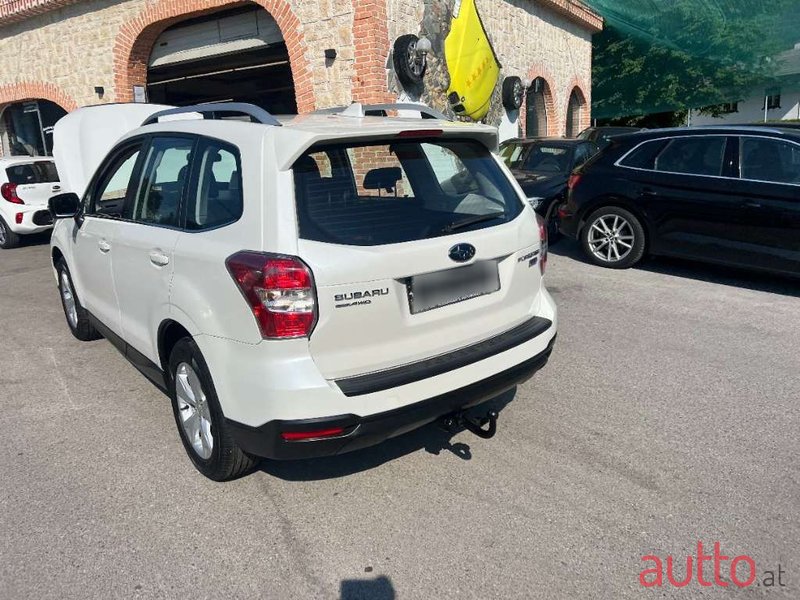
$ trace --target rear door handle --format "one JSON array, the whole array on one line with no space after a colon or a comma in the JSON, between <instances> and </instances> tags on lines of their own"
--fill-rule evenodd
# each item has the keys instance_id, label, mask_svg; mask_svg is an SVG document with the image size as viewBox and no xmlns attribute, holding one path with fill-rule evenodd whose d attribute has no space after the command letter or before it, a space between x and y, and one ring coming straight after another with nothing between
<instances>
[{"instance_id":1,"label":"rear door handle","mask_svg":"<svg viewBox=\"0 0 800 600\"><path fill-rule=\"evenodd\" d=\"M754 201L746 201L741 205L747 208L762 208L762 204Z\"/></svg>"},{"instance_id":2,"label":"rear door handle","mask_svg":"<svg viewBox=\"0 0 800 600\"><path fill-rule=\"evenodd\" d=\"M641 195L644 196L655 196L657 195L656 191L650 188L643 188L641 191Z\"/></svg>"},{"instance_id":3,"label":"rear door handle","mask_svg":"<svg viewBox=\"0 0 800 600\"><path fill-rule=\"evenodd\" d=\"M111 246L106 240L102 239L98 242L98 248L99 248L101 252L106 253L110 251L111 250Z\"/></svg>"},{"instance_id":4,"label":"rear door handle","mask_svg":"<svg viewBox=\"0 0 800 600\"><path fill-rule=\"evenodd\" d=\"M161 267L165 266L169 264L169 256L158 250L154 250L149 253L149 257L152 264Z\"/></svg>"}]
</instances>

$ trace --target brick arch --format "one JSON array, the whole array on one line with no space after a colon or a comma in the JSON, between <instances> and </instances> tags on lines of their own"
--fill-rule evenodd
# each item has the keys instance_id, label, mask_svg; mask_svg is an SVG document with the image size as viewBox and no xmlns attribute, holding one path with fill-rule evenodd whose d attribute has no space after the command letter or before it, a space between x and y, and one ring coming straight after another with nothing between
<instances>
[{"instance_id":1,"label":"brick arch","mask_svg":"<svg viewBox=\"0 0 800 600\"><path fill-rule=\"evenodd\" d=\"M0 113L7 104L15 102L27 100L40 99L48 100L60 106L67 111L75 110L78 106L75 100L59 87L53 84L42 82L23 81L11 84L0 85Z\"/></svg>"},{"instance_id":2,"label":"brick arch","mask_svg":"<svg viewBox=\"0 0 800 600\"><path fill-rule=\"evenodd\" d=\"M577 77L573 77L566 89L567 89L567 98L563 115L564 115L565 134L570 134L566 129L567 114L569 114L570 104L573 94L577 95L580 107L580 118L576 126L576 133L590 126L591 117L590 97L585 90L590 89L582 83Z\"/></svg>"},{"instance_id":3,"label":"brick arch","mask_svg":"<svg viewBox=\"0 0 800 600\"><path fill-rule=\"evenodd\" d=\"M555 79L550 72L544 65L537 63L530 68L527 76L531 84L535 79L540 78L545 81L546 87L544 92L545 110L545 114L547 121L547 129L546 134L549 136L555 136L559 135L559 122L553 90L553 83ZM527 89L523 103L520 109L520 124L523 136L525 135L527 120Z\"/></svg>"},{"instance_id":4,"label":"brick arch","mask_svg":"<svg viewBox=\"0 0 800 600\"><path fill-rule=\"evenodd\" d=\"M113 49L115 96L116 102L129 102L133 100L132 85L146 85L148 61L153 45L160 34L168 27L186 19L212 12L222 7L240 5L236 0L187 0L179 2L172 0L159 0L146 8L136 17L122 24ZM275 20L282 34L287 47L295 90L298 113L308 112L316 108L310 67L306 55L306 45L301 29L301 23L287 0L253 0L257 4L268 11Z\"/></svg>"}]
</instances>

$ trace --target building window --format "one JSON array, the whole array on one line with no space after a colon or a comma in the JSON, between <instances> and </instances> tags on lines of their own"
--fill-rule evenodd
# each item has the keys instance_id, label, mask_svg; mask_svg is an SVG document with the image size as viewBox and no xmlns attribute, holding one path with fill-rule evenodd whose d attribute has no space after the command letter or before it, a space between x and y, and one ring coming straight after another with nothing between
<instances>
[{"instance_id":1,"label":"building window","mask_svg":"<svg viewBox=\"0 0 800 600\"><path fill-rule=\"evenodd\" d=\"M727 114L734 113L738 112L738 101L733 103L726 103L722 104L720 108L721 108L720 112L723 114Z\"/></svg>"},{"instance_id":2,"label":"building window","mask_svg":"<svg viewBox=\"0 0 800 600\"><path fill-rule=\"evenodd\" d=\"M778 94L766 95L766 107L768 110L777 109L781 108L780 102L781 98L780 93L776 93ZM762 110L764 107L762 104Z\"/></svg>"}]
</instances>

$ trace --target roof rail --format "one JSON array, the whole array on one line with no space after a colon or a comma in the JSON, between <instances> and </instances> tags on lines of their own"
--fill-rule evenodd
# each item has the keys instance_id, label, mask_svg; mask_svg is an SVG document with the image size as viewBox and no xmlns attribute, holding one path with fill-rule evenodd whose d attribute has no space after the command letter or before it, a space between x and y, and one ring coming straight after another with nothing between
<instances>
[{"instance_id":1,"label":"roof rail","mask_svg":"<svg viewBox=\"0 0 800 600\"><path fill-rule=\"evenodd\" d=\"M215 119L214 113L240 113L249 116L254 121L262 124L280 127L281 123L271 114L267 111L255 105L249 103L229 102L218 102L187 106L164 110L153 114L144 121L142 126L158 122L159 118L166 116L183 114L200 113L204 119Z\"/></svg>"},{"instance_id":2,"label":"roof rail","mask_svg":"<svg viewBox=\"0 0 800 600\"><path fill-rule=\"evenodd\" d=\"M317 110L316 114L338 114L344 116L359 117L369 116L369 113L384 113L380 116L387 116L385 113L389 110L408 110L420 112L423 119L452 120L444 114L432 108L422 104L407 103L362 104L357 102L349 105Z\"/></svg>"}]
</instances>

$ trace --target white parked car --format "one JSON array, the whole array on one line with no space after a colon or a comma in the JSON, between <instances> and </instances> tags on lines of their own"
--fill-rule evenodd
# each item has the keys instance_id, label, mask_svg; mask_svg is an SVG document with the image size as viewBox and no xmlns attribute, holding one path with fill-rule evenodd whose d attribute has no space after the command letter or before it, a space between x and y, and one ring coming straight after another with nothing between
<instances>
[{"instance_id":1,"label":"white parked car","mask_svg":"<svg viewBox=\"0 0 800 600\"><path fill-rule=\"evenodd\" d=\"M498 137L495 128L433 119L364 116L365 107L355 105L337 114L313 114L278 120L252 105L208 105L157 113L113 145L79 199L73 192L51 198L51 209L58 218L52 240L52 259L69 328L81 341L106 336L137 367L171 396L177 427L186 450L197 469L215 481L234 477L252 468L258 456L280 459L333 455L368 446L446 416L487 437L494 431L495 413L477 419L463 413L524 381L546 363L556 337L556 307L542 280L547 255L544 230L512 176L494 153ZM63 156L80 156L81 147L67 148L82 136L71 135L69 115L56 126L56 147ZM247 113L253 123L218 117ZM104 108L111 127L111 113L126 105Z\"/></svg>"},{"instance_id":2,"label":"white parked car","mask_svg":"<svg viewBox=\"0 0 800 600\"><path fill-rule=\"evenodd\" d=\"M58 174L52 158L23 156L17 157L0 158L0 248L6 249L19 246L21 236L38 233L52 228L53 221L47 206L49 197L61 190Z\"/></svg>"}]
</instances>

